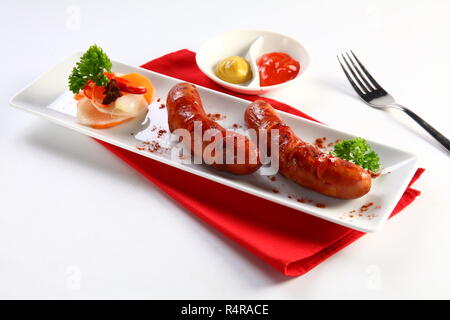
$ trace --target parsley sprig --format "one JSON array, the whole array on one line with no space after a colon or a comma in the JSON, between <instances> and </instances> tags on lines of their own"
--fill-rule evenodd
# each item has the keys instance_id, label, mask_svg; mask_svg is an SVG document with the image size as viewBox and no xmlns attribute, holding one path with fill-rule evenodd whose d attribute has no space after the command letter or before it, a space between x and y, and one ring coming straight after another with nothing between
<instances>
[{"instance_id":1,"label":"parsley sprig","mask_svg":"<svg viewBox=\"0 0 450 320\"><path fill-rule=\"evenodd\" d=\"M69 89L75 94L84 88L89 80L91 80L98 86L105 86L109 83L109 79L105 76L104 72L111 72L112 64L108 56L104 53L102 49L96 45L92 45L82 56L73 69L71 74L69 77Z\"/></svg>"},{"instance_id":2,"label":"parsley sprig","mask_svg":"<svg viewBox=\"0 0 450 320\"><path fill-rule=\"evenodd\" d=\"M350 140L345 140L341 141L334 146L334 151L330 152L333 155L352 162L359 165L364 168L369 170L373 172L377 172L380 168L380 160L378 155L372 148L368 142L362 138L358 137Z\"/></svg>"}]
</instances>

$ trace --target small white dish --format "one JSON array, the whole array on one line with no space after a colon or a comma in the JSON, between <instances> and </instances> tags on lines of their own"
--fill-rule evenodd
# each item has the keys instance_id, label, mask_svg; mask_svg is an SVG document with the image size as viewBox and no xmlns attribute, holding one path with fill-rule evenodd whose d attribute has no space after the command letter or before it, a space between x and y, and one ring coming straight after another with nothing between
<instances>
[{"instance_id":1,"label":"small white dish","mask_svg":"<svg viewBox=\"0 0 450 320\"><path fill-rule=\"evenodd\" d=\"M165 103L168 91L176 84L184 81L144 69L113 61L113 72L125 74L135 72L149 78L155 87L157 100L152 103L146 116L109 129L94 129L77 123L76 113L77 109L73 94L67 88L67 80L75 63L79 60L81 54L76 54L60 63L18 93L9 101L12 106L30 112L62 126L191 173L253 195L360 231L371 232L378 230L386 221L407 187L417 167L415 155L383 144L368 140L380 157L384 174L373 180L371 192L360 198L352 200L344 200L328 197L300 186L278 174L275 179L260 174L260 170L251 175L237 176L200 164L187 164L170 156L173 150L167 120L167 109L160 104ZM239 131L244 127L244 111L249 104L249 101L199 86L197 86L207 113L226 116L218 122L226 128ZM313 142L319 137L326 137L326 143L339 139L352 139L354 135L334 129L325 125L279 111L280 116L303 140ZM165 152L151 152L148 148L148 142L157 142ZM368 203L373 203L366 211L358 211Z\"/></svg>"},{"instance_id":2,"label":"small white dish","mask_svg":"<svg viewBox=\"0 0 450 320\"><path fill-rule=\"evenodd\" d=\"M258 30L236 30L223 33L207 41L201 46L196 55L196 61L198 66L209 78L227 89L240 93L254 95L259 95L280 88L290 85L296 82L307 69L310 63L310 58L305 48L296 40L288 36L273 32ZM257 68L255 74L256 61L261 55L273 52L282 52L288 54L294 59L300 62L300 70L298 74L294 79L280 84L269 86L260 86ZM258 81L253 81L243 84L233 84L222 80L216 76L214 70L217 63L226 58L235 55L240 56L247 59L252 58L249 62L252 67L253 76L258 77ZM251 48L253 43L257 44L256 48Z\"/></svg>"}]
</instances>

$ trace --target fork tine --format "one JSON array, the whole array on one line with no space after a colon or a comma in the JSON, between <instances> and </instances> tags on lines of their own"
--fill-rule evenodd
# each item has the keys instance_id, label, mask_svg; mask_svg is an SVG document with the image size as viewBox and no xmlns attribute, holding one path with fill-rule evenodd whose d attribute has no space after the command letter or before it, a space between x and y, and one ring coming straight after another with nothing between
<instances>
[{"instance_id":1,"label":"fork tine","mask_svg":"<svg viewBox=\"0 0 450 320\"><path fill-rule=\"evenodd\" d=\"M345 68L341 61L339 57L339 55L337 55L337 58L346 76L354 89L359 96L364 99L364 93L356 84L353 80L352 78Z\"/></svg>"},{"instance_id":2,"label":"fork tine","mask_svg":"<svg viewBox=\"0 0 450 320\"><path fill-rule=\"evenodd\" d=\"M348 61L344 55L345 54L341 54L342 58L346 65L348 70L350 71L353 76L353 78L357 83L363 92L364 93L369 93L371 88L369 85L369 88L365 87L365 86L358 77Z\"/></svg>"},{"instance_id":3,"label":"fork tine","mask_svg":"<svg viewBox=\"0 0 450 320\"><path fill-rule=\"evenodd\" d=\"M349 51L353 54L352 55L362 70L366 76L371 82L373 86L377 89L381 90L385 91L384 90L376 81L367 70L357 57L352 50Z\"/></svg>"},{"instance_id":4,"label":"fork tine","mask_svg":"<svg viewBox=\"0 0 450 320\"><path fill-rule=\"evenodd\" d=\"M351 63L353 67L356 71L358 73L359 77L364 83L369 90L370 91L374 90L377 88L369 82L354 61L350 56L348 52L344 53L347 55L348 59Z\"/></svg>"}]
</instances>

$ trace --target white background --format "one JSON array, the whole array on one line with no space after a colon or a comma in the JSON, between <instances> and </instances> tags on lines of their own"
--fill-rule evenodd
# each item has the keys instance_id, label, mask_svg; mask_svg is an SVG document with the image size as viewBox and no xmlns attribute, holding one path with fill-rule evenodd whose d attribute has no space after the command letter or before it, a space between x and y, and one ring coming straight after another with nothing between
<instances>
[{"instance_id":1,"label":"white background","mask_svg":"<svg viewBox=\"0 0 450 320\"><path fill-rule=\"evenodd\" d=\"M0 169L0 298L241 298L248 299L377 298L450 298L450 263L449 156L430 136L405 115L397 111L383 112L366 107L355 95L336 61L336 53L352 48L366 64L375 76L400 102L416 111L445 135L449 137L450 108L448 98L450 80L450 1L234 1L38 1L1 1L0 10L1 49ZM60 60L95 43L103 47L111 58L136 65L181 48L197 49L203 41L223 31L239 28L267 29L294 36L308 48L313 64L298 85L268 95L292 105L330 125L416 153L427 170L414 187L424 192L414 203L375 234L367 235L302 277L286 278L196 218L121 161L91 139L9 107L8 100L18 90Z\"/></svg>"}]
</instances>

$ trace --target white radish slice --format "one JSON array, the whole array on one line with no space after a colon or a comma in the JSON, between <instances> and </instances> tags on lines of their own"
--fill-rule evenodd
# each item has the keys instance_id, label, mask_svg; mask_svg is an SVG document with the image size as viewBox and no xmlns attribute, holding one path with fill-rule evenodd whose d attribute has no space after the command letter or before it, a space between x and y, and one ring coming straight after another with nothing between
<instances>
[{"instance_id":1,"label":"white radish slice","mask_svg":"<svg viewBox=\"0 0 450 320\"><path fill-rule=\"evenodd\" d=\"M119 124L128 120L133 117L127 116L117 116L110 113L106 113L98 111L91 101L87 98L83 98L77 102L77 118L80 123L89 126L96 128L105 128L113 126Z\"/></svg>"},{"instance_id":2,"label":"white radish slice","mask_svg":"<svg viewBox=\"0 0 450 320\"><path fill-rule=\"evenodd\" d=\"M128 116L128 114L127 114L121 110L117 109L114 102L110 104L106 107L102 107L97 104L93 101L91 100L92 105L100 112L112 115L119 116Z\"/></svg>"},{"instance_id":3,"label":"white radish slice","mask_svg":"<svg viewBox=\"0 0 450 320\"><path fill-rule=\"evenodd\" d=\"M143 112L148 106L148 104L143 95L137 94L127 94L116 99L116 101L112 103L105 108L97 105L93 103L94 107L100 112L105 113L112 114L116 116L129 116L133 117L137 116Z\"/></svg>"}]
</instances>

